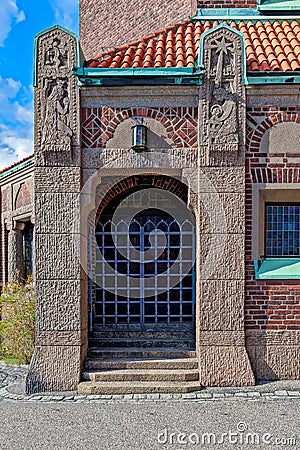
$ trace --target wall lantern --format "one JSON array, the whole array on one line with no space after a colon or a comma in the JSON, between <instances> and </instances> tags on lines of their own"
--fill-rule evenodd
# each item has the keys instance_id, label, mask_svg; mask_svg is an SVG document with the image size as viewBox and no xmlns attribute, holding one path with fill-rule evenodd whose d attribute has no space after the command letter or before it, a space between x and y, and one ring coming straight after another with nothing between
<instances>
[{"instance_id":1,"label":"wall lantern","mask_svg":"<svg viewBox=\"0 0 300 450\"><path fill-rule=\"evenodd\" d=\"M136 151L143 151L147 149L147 128L145 124L144 126L143 119L143 118L139 119L135 119L135 124L132 128L132 148Z\"/></svg>"}]
</instances>

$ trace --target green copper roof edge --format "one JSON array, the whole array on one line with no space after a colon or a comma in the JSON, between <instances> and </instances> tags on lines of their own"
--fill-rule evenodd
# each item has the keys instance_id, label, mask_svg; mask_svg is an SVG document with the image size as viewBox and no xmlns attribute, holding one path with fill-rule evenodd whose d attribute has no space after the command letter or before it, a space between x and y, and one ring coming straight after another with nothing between
<instances>
[{"instance_id":1,"label":"green copper roof edge","mask_svg":"<svg viewBox=\"0 0 300 450\"><path fill-rule=\"evenodd\" d=\"M277 73L271 72L266 73L264 72L248 72L246 78L246 84L249 85L277 84L296 84L300 83L300 71L295 72L290 72L286 73L280 72L281 73L275 72Z\"/></svg>"},{"instance_id":2,"label":"green copper roof edge","mask_svg":"<svg viewBox=\"0 0 300 450\"><path fill-rule=\"evenodd\" d=\"M224 18L232 17L233 16L241 18L242 17L251 15L257 17L261 16L256 9L252 8L198 8L195 15L191 16L191 20L196 20L205 18L210 17L223 19Z\"/></svg>"},{"instance_id":3,"label":"green copper roof edge","mask_svg":"<svg viewBox=\"0 0 300 450\"><path fill-rule=\"evenodd\" d=\"M258 11L287 11L285 10L291 11L295 11L293 10L299 11L300 9L300 4L299 0L285 0L284 3L280 0L259 0L258 3L257 7Z\"/></svg>"},{"instance_id":4,"label":"green copper roof edge","mask_svg":"<svg viewBox=\"0 0 300 450\"><path fill-rule=\"evenodd\" d=\"M259 21L263 23L267 21L271 22L271 23L275 21L295 21L293 20L299 21L300 19L300 13L299 15L282 16L283 15L277 16L274 15L270 16L263 15L257 16L247 16L243 17L239 16L233 16L235 15L223 17L211 15L211 16L192 17L191 20L194 21L201 21L199 22L211 21L220 20L218 21L225 20L230 20L234 21L238 23L242 21L242 22L255 21Z\"/></svg>"},{"instance_id":5,"label":"green copper roof edge","mask_svg":"<svg viewBox=\"0 0 300 450\"><path fill-rule=\"evenodd\" d=\"M204 67L204 60L203 62L204 54L204 39L210 34L215 32L219 29L224 28L229 30L240 36L242 40L242 51L243 55L242 59L243 65L243 84L247 84L246 73L246 61L245 42L245 38L244 34L237 30L227 25L223 24L219 24L219 25L211 29L206 31L201 35L200 40L200 47L198 55L198 67Z\"/></svg>"},{"instance_id":6,"label":"green copper roof edge","mask_svg":"<svg viewBox=\"0 0 300 450\"><path fill-rule=\"evenodd\" d=\"M267 12L274 11L275 13L279 11L283 12L286 11L293 12L291 11L299 12L300 8L299 6L288 6L283 8L278 6L269 7L267 6L258 6L258 11Z\"/></svg>"},{"instance_id":7,"label":"green copper roof edge","mask_svg":"<svg viewBox=\"0 0 300 450\"><path fill-rule=\"evenodd\" d=\"M53 30L58 29L68 34L74 38L76 42L76 65L78 66L82 66L84 62L84 57L81 49L79 40L77 34L76 34L65 28L57 24L57 25L52 26L47 28L43 30L37 34L36 35L34 39L34 54L33 75L33 86L36 87L37 83L36 69L37 57L37 49L38 39L45 34Z\"/></svg>"},{"instance_id":8,"label":"green copper roof edge","mask_svg":"<svg viewBox=\"0 0 300 450\"><path fill-rule=\"evenodd\" d=\"M135 76L144 77L154 77L169 76L200 76L204 73L201 67L186 67L180 68L176 67L170 68L111 68L107 69L99 68L90 68L80 67L78 68L74 68L73 72L76 76L85 78L92 77L118 77L116 76L129 77Z\"/></svg>"},{"instance_id":9,"label":"green copper roof edge","mask_svg":"<svg viewBox=\"0 0 300 450\"><path fill-rule=\"evenodd\" d=\"M34 156L26 161L20 163L6 170L0 174L0 180L1 180L17 172L34 164Z\"/></svg>"},{"instance_id":10,"label":"green copper roof edge","mask_svg":"<svg viewBox=\"0 0 300 450\"><path fill-rule=\"evenodd\" d=\"M295 20L299 19L300 15L300 7L299 10L299 16L295 15L284 15L282 14L278 15L272 14L268 15L259 13L256 9L250 8L216 8L212 9L209 8L205 9L198 9L195 15L190 17L192 21L220 20L234 20L238 21L255 20L265 21L268 20Z\"/></svg>"},{"instance_id":11,"label":"green copper roof edge","mask_svg":"<svg viewBox=\"0 0 300 450\"><path fill-rule=\"evenodd\" d=\"M96 68L92 69L80 68L75 69L73 73L78 77L79 82L80 82L86 79L94 79L93 85L101 84L101 82L97 82L97 80L113 78L111 79L122 78L143 78L143 79L171 77L175 78L180 77L184 78L186 77L201 80L203 74L202 67L198 67L194 68L175 68L135 69L106 69ZM274 84L295 84L300 83L300 71L295 72L246 72L244 76L244 84L247 85Z\"/></svg>"}]
</instances>

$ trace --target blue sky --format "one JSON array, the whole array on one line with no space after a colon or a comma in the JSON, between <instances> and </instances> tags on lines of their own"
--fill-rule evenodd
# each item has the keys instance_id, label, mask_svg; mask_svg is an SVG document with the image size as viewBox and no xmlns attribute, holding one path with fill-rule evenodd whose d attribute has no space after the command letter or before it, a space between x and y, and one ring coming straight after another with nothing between
<instances>
[{"instance_id":1,"label":"blue sky","mask_svg":"<svg viewBox=\"0 0 300 450\"><path fill-rule=\"evenodd\" d=\"M33 90L32 86L33 76L33 59L34 37L38 32L55 24L59 24L78 34L78 0L0 0L0 170L9 165L33 153Z\"/></svg>"}]
</instances>

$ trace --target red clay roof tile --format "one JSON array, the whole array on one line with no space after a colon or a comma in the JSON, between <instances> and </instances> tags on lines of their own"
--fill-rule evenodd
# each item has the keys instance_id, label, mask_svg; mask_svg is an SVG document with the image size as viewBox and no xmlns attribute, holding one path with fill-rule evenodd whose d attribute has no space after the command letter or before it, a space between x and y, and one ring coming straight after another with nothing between
<instances>
[{"instance_id":1,"label":"red clay roof tile","mask_svg":"<svg viewBox=\"0 0 300 450\"><path fill-rule=\"evenodd\" d=\"M221 22L217 20L213 21L206 21L192 22L188 21L173 26L169 26L142 39L101 53L98 57L87 62L87 66L91 68L116 68L187 67L193 67L198 56L201 34L223 23L228 25L244 34L245 38L247 72L258 71L295 71L300 70L300 24L295 20L289 22L285 20L268 21L262 22L258 20Z\"/></svg>"}]
</instances>

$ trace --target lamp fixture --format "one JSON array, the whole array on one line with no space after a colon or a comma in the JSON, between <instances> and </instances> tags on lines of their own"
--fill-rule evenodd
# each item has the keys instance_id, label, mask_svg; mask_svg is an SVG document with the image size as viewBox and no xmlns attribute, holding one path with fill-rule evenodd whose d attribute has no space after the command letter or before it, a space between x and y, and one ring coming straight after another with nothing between
<instances>
[{"instance_id":1,"label":"lamp fixture","mask_svg":"<svg viewBox=\"0 0 300 450\"><path fill-rule=\"evenodd\" d=\"M132 126L132 149L136 151L142 151L147 150L147 128L145 124L144 123L143 118L136 118L135 121L136 122L134 126Z\"/></svg>"}]
</instances>

